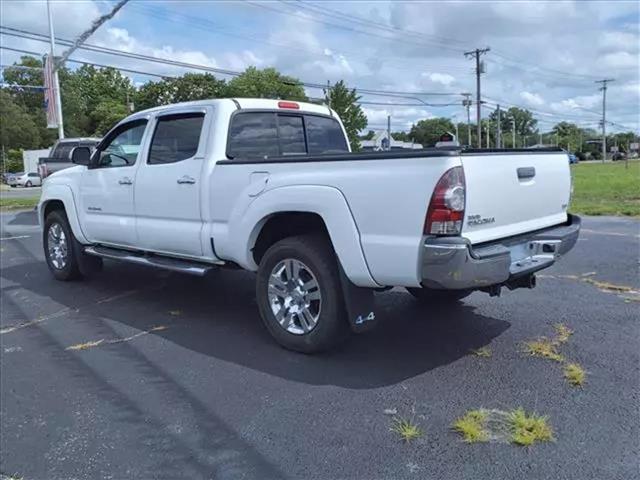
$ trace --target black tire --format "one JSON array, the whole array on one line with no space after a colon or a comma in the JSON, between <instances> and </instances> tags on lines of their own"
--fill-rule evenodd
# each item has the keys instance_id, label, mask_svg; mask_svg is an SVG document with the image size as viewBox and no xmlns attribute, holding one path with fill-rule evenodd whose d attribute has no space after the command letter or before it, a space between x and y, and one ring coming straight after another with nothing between
<instances>
[{"instance_id":1,"label":"black tire","mask_svg":"<svg viewBox=\"0 0 640 480\"><path fill-rule=\"evenodd\" d=\"M453 303L459 301L468 296L474 291L470 290L439 290L424 288L407 288L407 291L420 302L429 303Z\"/></svg>"},{"instance_id":2,"label":"black tire","mask_svg":"<svg viewBox=\"0 0 640 480\"><path fill-rule=\"evenodd\" d=\"M43 232L43 246L46 261L50 271L55 278L62 281L68 281L82 278L82 274L80 268L79 256L83 254L80 250L80 245L73 235L66 215L63 210L54 210L46 216ZM49 231L56 226L58 224L64 234L66 247L66 256L64 265L56 265L55 260L51 258L48 246L48 241Z\"/></svg>"},{"instance_id":3,"label":"black tire","mask_svg":"<svg viewBox=\"0 0 640 480\"><path fill-rule=\"evenodd\" d=\"M318 235L307 235L283 239L269 248L261 259L258 271L256 285L256 297L262 319L269 332L280 345L288 349L304 353L314 353L326 350L336 346L344 340L350 332L348 324L336 257L333 248L328 240ZM290 333L277 319L271 307L268 292L269 280L273 270L278 264L288 258L301 262L316 278L321 298L316 325L306 333ZM296 316L293 327L301 320Z\"/></svg>"},{"instance_id":4,"label":"black tire","mask_svg":"<svg viewBox=\"0 0 640 480\"><path fill-rule=\"evenodd\" d=\"M25 187L29 188L33 186L32 185L31 181L27 181L25 185Z\"/></svg>"}]
</instances>

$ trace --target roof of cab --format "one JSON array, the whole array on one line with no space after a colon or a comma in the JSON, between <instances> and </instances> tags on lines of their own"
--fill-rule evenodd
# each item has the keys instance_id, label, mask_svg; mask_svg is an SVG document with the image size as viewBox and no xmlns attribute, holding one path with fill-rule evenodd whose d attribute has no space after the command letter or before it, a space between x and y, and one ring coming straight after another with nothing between
<instances>
[{"instance_id":1,"label":"roof of cab","mask_svg":"<svg viewBox=\"0 0 640 480\"><path fill-rule=\"evenodd\" d=\"M336 114L328 106L315 104L304 102L279 99L241 98L225 98L223 99L211 99L177 103L155 107L137 112L128 118L132 118L160 112L178 107L191 106L211 106L222 103L230 103L234 104L242 109L268 109L288 111L300 111L330 115ZM300 109L284 108L279 107L280 102L294 103L298 105Z\"/></svg>"}]
</instances>

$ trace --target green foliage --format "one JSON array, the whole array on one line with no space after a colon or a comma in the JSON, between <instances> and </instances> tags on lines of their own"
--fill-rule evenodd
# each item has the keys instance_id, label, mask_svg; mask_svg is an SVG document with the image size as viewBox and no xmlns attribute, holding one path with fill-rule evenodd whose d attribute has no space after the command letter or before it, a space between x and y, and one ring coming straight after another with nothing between
<instances>
[{"instance_id":1,"label":"green foliage","mask_svg":"<svg viewBox=\"0 0 640 480\"><path fill-rule=\"evenodd\" d=\"M361 97L357 95L355 89L349 90L346 86L343 81L338 81L329 91L327 99L331 107L338 115L342 121L346 131L353 151L357 151L361 148L358 137L358 133L366 127L368 122L364 113L358 103Z\"/></svg>"},{"instance_id":2,"label":"green foliage","mask_svg":"<svg viewBox=\"0 0 640 480\"><path fill-rule=\"evenodd\" d=\"M303 87L297 79L283 75L273 68L268 68L260 70L255 67L248 67L244 73L230 81L227 85L226 97L233 97L265 98L295 100L304 101L308 100Z\"/></svg>"},{"instance_id":3,"label":"green foliage","mask_svg":"<svg viewBox=\"0 0 640 480\"><path fill-rule=\"evenodd\" d=\"M165 79L155 82L149 82L143 85L137 92L135 98L135 105L137 110L141 110L157 106L180 102L208 99L219 98L225 97L227 86L225 81L216 79L212 74L187 73L181 77L170 79Z\"/></svg>"},{"instance_id":4,"label":"green foliage","mask_svg":"<svg viewBox=\"0 0 640 480\"><path fill-rule=\"evenodd\" d=\"M1 121L0 130L0 144L7 149L24 148L22 149L38 148L40 145L40 132L33 116L29 114L24 106L17 103L13 96L3 88L0 92L0 117Z\"/></svg>"},{"instance_id":5,"label":"green foliage","mask_svg":"<svg viewBox=\"0 0 640 480\"><path fill-rule=\"evenodd\" d=\"M529 110L513 107L511 107L507 110L501 110L501 127L504 147L509 148L514 147L511 133L512 131L512 120L515 120L516 141L516 145L520 145L523 137L529 136L533 134L537 131L537 121ZM497 111L493 111L489 116L489 120L494 129L497 122Z\"/></svg>"},{"instance_id":6,"label":"green foliage","mask_svg":"<svg viewBox=\"0 0 640 480\"><path fill-rule=\"evenodd\" d=\"M394 140L399 141L407 142L411 141L409 134L406 132L400 131L402 132L392 132L391 135Z\"/></svg>"},{"instance_id":7,"label":"green foliage","mask_svg":"<svg viewBox=\"0 0 640 480\"><path fill-rule=\"evenodd\" d=\"M362 135L358 138L361 140L371 140L373 139L375 135L375 131L373 130L369 130L366 135Z\"/></svg>"},{"instance_id":8,"label":"green foliage","mask_svg":"<svg viewBox=\"0 0 640 480\"><path fill-rule=\"evenodd\" d=\"M412 126L409 135L414 141L423 145L423 147L433 147L442 135L448 132L451 133L455 132L455 127L449 118L433 118L418 121L418 123Z\"/></svg>"},{"instance_id":9,"label":"green foliage","mask_svg":"<svg viewBox=\"0 0 640 480\"><path fill-rule=\"evenodd\" d=\"M392 428L391 426L391 431L397 433L403 441L407 442L407 443L420 437L424 434L423 433L419 426L415 424L410 420L399 418L394 418Z\"/></svg>"}]
</instances>

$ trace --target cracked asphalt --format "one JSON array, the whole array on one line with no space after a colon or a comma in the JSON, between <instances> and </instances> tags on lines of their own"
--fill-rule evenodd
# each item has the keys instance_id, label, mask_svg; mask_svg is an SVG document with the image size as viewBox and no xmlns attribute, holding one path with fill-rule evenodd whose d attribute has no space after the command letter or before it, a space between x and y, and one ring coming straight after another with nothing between
<instances>
[{"instance_id":1,"label":"cracked asphalt","mask_svg":"<svg viewBox=\"0 0 640 480\"><path fill-rule=\"evenodd\" d=\"M335 352L306 357L276 347L261 324L254 299L254 275L238 271L220 271L205 280L107 261L103 272L83 282L59 283L47 273L34 212L1 213L0 430L0 475L39 479L294 479L640 479L640 341L639 264L640 222L631 219L584 218L582 236L571 254L540 276L537 289L506 292L498 299L479 292L451 307L421 307L407 294L398 289L377 295L383 322L376 331L352 339ZM464 444L450 425L467 410L480 407L506 410L520 406L549 417L556 441L524 448L505 443ZM562 322L575 331L561 352L568 360L579 362L588 373L584 388L569 387L558 363L522 354L522 341L555 334L552 325ZM388 408L419 425L425 435L405 444L391 430ZM492 355L482 359L469 350L488 346Z\"/></svg>"}]
</instances>

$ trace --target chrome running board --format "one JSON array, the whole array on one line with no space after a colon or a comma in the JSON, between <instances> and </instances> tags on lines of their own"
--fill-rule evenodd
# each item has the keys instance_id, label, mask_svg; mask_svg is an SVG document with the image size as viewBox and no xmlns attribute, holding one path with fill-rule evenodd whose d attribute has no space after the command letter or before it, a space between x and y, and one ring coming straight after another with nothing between
<instances>
[{"instance_id":1,"label":"chrome running board","mask_svg":"<svg viewBox=\"0 0 640 480\"><path fill-rule=\"evenodd\" d=\"M216 266L200 262L173 258L158 255L100 246L88 246L83 250L87 254L104 258L132 263L147 266L198 276L204 276Z\"/></svg>"}]
</instances>

